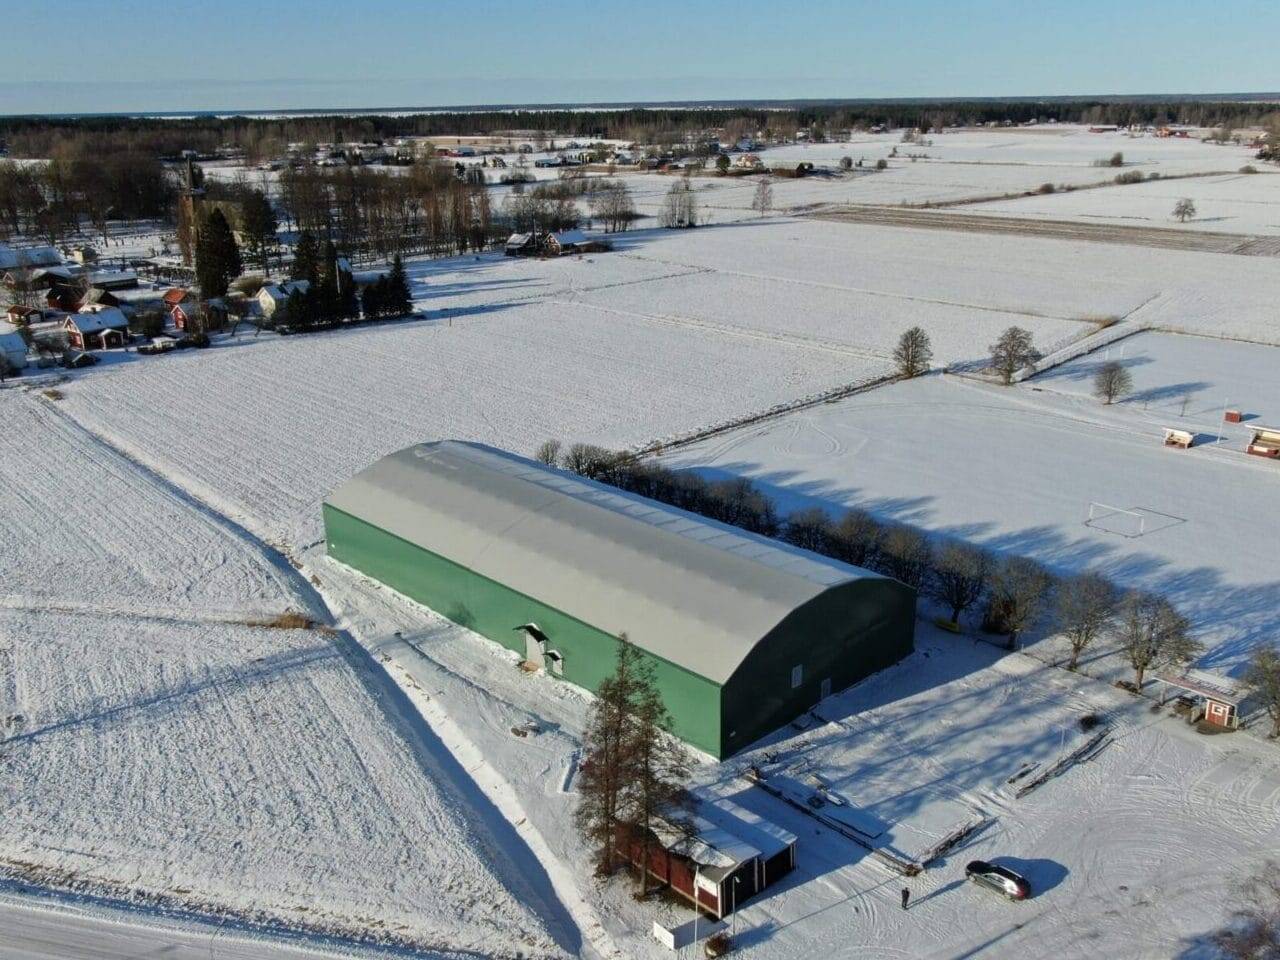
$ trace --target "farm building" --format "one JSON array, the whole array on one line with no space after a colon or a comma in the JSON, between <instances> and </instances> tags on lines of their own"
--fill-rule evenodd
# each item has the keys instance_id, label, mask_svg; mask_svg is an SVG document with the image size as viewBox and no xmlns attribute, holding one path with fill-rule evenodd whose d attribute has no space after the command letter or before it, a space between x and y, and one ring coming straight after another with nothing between
<instances>
[{"instance_id":1,"label":"farm building","mask_svg":"<svg viewBox=\"0 0 1280 960\"><path fill-rule=\"evenodd\" d=\"M504 245L504 252L506 256L530 256L538 253L539 245L536 235L532 233L512 233Z\"/></svg>"},{"instance_id":2,"label":"farm building","mask_svg":"<svg viewBox=\"0 0 1280 960\"><path fill-rule=\"evenodd\" d=\"M588 243L587 238L583 232L578 230L569 230L554 233L547 237L545 243L546 252L554 256L563 255L581 251Z\"/></svg>"},{"instance_id":3,"label":"farm building","mask_svg":"<svg viewBox=\"0 0 1280 960\"><path fill-rule=\"evenodd\" d=\"M333 492L322 505L329 555L520 654L528 664L592 690L614 669L618 636L625 633L652 666L678 736L719 758L732 754L812 708L820 699L900 660L913 650L915 593L899 582L482 445L448 440L417 445L380 459Z\"/></svg>"},{"instance_id":4,"label":"farm building","mask_svg":"<svg viewBox=\"0 0 1280 960\"><path fill-rule=\"evenodd\" d=\"M796 866L795 835L769 823L737 821L731 829L717 825L700 816L693 816L685 823L676 824L656 819L646 854L645 845L626 826L618 829L615 845L615 852L638 868L647 858L647 873L716 919L727 916L752 897L788 874Z\"/></svg>"},{"instance_id":5,"label":"farm building","mask_svg":"<svg viewBox=\"0 0 1280 960\"><path fill-rule=\"evenodd\" d=\"M1163 684L1160 703L1165 703L1166 692L1171 688L1179 697L1192 701L1196 707L1187 715L1190 720L1201 720L1213 726L1235 729L1240 723L1241 706L1245 699L1244 692L1228 679L1195 669L1188 669L1179 674L1157 674L1154 679Z\"/></svg>"}]
</instances>

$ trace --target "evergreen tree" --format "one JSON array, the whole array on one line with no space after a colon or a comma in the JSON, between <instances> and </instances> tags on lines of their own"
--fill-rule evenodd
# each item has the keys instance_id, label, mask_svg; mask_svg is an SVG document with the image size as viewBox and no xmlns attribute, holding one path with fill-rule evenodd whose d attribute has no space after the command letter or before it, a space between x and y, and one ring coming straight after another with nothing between
<instances>
[{"instance_id":1,"label":"evergreen tree","mask_svg":"<svg viewBox=\"0 0 1280 960\"><path fill-rule=\"evenodd\" d=\"M385 313L385 301L386 287L384 278L380 278L366 287L362 295L362 301L363 315L366 320L373 320L380 319Z\"/></svg>"},{"instance_id":2,"label":"evergreen tree","mask_svg":"<svg viewBox=\"0 0 1280 960\"><path fill-rule=\"evenodd\" d=\"M398 253L394 258L391 271L386 280L386 309L388 314L392 316L407 316L412 310L412 298L406 274L401 257Z\"/></svg>"},{"instance_id":3,"label":"evergreen tree","mask_svg":"<svg viewBox=\"0 0 1280 960\"><path fill-rule=\"evenodd\" d=\"M309 293L314 297L317 322L326 325L338 323L342 317L342 299L339 291L339 287L336 249L332 241L326 241L322 262L319 268L319 281L313 284Z\"/></svg>"},{"instance_id":4,"label":"evergreen tree","mask_svg":"<svg viewBox=\"0 0 1280 960\"><path fill-rule=\"evenodd\" d=\"M214 208L199 228L196 246L196 275L202 294L206 299L225 295L231 281L241 274L242 266L238 247L225 216L220 209Z\"/></svg>"},{"instance_id":5,"label":"evergreen tree","mask_svg":"<svg viewBox=\"0 0 1280 960\"><path fill-rule=\"evenodd\" d=\"M305 292L295 289L289 295L287 302L287 316L289 325L294 329L303 332L308 332L315 327L317 320L317 312L313 286Z\"/></svg>"},{"instance_id":6,"label":"evergreen tree","mask_svg":"<svg viewBox=\"0 0 1280 960\"><path fill-rule=\"evenodd\" d=\"M278 223L275 211L263 192L256 190L248 190L242 204L241 224L249 254L264 272L268 272L268 261L270 250L274 246Z\"/></svg>"},{"instance_id":7,"label":"evergreen tree","mask_svg":"<svg viewBox=\"0 0 1280 960\"><path fill-rule=\"evenodd\" d=\"M623 823L622 816L627 793L631 784L628 748L631 741L631 711L637 695L637 674L640 664L640 652L622 635L619 640L615 670L600 682L590 709L584 736L584 755L578 782L579 802L575 812L575 822L586 840L596 849L596 868L599 875L611 874L616 864L616 849Z\"/></svg>"},{"instance_id":8,"label":"evergreen tree","mask_svg":"<svg viewBox=\"0 0 1280 960\"><path fill-rule=\"evenodd\" d=\"M641 848L640 864L648 864L650 847L656 820L660 817L670 823L678 823L691 801L684 785L690 774L688 753L668 733L671 719L656 683L652 663L643 662L638 665L628 745L624 753L626 764L630 769L630 788L625 820ZM639 872L639 891L642 896L647 890L647 870L642 867Z\"/></svg>"},{"instance_id":9,"label":"evergreen tree","mask_svg":"<svg viewBox=\"0 0 1280 960\"><path fill-rule=\"evenodd\" d=\"M295 248L293 264L290 275L294 279L304 279L313 284L318 283L320 271L320 254L317 242L314 236L310 231L304 230L300 235Z\"/></svg>"}]
</instances>

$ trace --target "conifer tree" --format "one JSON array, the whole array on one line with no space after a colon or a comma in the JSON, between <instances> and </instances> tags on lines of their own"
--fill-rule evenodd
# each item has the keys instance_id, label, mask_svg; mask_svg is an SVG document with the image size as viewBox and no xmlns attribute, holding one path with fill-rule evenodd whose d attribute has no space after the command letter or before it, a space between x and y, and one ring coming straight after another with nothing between
<instances>
[{"instance_id":1,"label":"conifer tree","mask_svg":"<svg viewBox=\"0 0 1280 960\"><path fill-rule=\"evenodd\" d=\"M231 281L241 274L242 268L238 247L225 216L220 209L214 208L201 225L197 236L195 264L196 276L202 294L206 299L225 295Z\"/></svg>"},{"instance_id":2,"label":"conifer tree","mask_svg":"<svg viewBox=\"0 0 1280 960\"><path fill-rule=\"evenodd\" d=\"M275 212L265 194L258 190L249 190L245 196L242 206L241 224L248 252L265 274L268 270L268 262L270 250L274 246L278 223Z\"/></svg>"},{"instance_id":3,"label":"conifer tree","mask_svg":"<svg viewBox=\"0 0 1280 960\"><path fill-rule=\"evenodd\" d=\"M388 314L392 316L404 316L410 313L412 309L412 298L406 274L401 257L398 253L394 258L391 272L387 278L386 301L385 305Z\"/></svg>"},{"instance_id":4,"label":"conifer tree","mask_svg":"<svg viewBox=\"0 0 1280 960\"><path fill-rule=\"evenodd\" d=\"M295 248L293 265L290 274L293 279L302 279L314 284L318 281L320 272L319 267L320 254L317 242L313 234L305 229L300 235Z\"/></svg>"},{"instance_id":5,"label":"conifer tree","mask_svg":"<svg viewBox=\"0 0 1280 960\"><path fill-rule=\"evenodd\" d=\"M579 803L575 812L575 821L584 838L595 847L597 874L611 874L616 864L616 850L623 822L622 816L629 785L630 762L627 753L631 740L631 709L636 697L640 653L623 635L619 639L615 670L597 686L584 735L583 761L579 778Z\"/></svg>"}]
</instances>

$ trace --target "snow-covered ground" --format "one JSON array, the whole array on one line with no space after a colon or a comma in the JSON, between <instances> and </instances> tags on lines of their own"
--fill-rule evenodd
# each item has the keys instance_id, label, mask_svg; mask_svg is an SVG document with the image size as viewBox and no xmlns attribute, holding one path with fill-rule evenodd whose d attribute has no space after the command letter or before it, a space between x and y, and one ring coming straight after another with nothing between
<instances>
[{"instance_id":1,"label":"snow-covered ground","mask_svg":"<svg viewBox=\"0 0 1280 960\"><path fill-rule=\"evenodd\" d=\"M1110 955L1164 960L1217 926L1228 905L1205 889L1226 890L1238 873L1255 868L1279 838L1280 760L1271 748L1244 736L1206 738L1130 696L1023 656L953 637L921 622L914 656L819 706L824 722L804 733L785 729L728 763L700 762L693 776L703 802L723 798L798 835L796 872L743 907L737 921L738 947L746 957L976 958L999 942L1038 956L1041 943L1066 960ZM520 803L518 810L561 863L578 863L587 853L566 825L573 807L576 751L588 699L571 687L517 669L514 656L329 560L311 552L326 597L411 692L431 692L426 708L447 712L453 727L449 745L466 756L483 755L475 774ZM742 779L750 763L790 767L807 777L817 775L860 803L896 838L943 823L948 813L981 812L988 825L919 876L906 882L857 845ZM688 924L692 913L670 903L633 901L631 880L621 874L605 886L579 880L582 897L593 906L621 955L656 960L670 955L647 935L652 922ZM1106 717L1113 739L1094 760L1065 772L1019 800L1004 782L1027 765L1039 772L1083 740L1077 721L1088 713ZM1027 874L1038 895L1029 903L1012 905L963 881L963 865L972 858L994 859ZM904 883L913 891L913 909L902 914L897 899Z\"/></svg>"},{"instance_id":2,"label":"snow-covered ground","mask_svg":"<svg viewBox=\"0 0 1280 960\"><path fill-rule=\"evenodd\" d=\"M1110 361L1119 362L1130 372L1134 392L1117 402L1116 408L1154 426L1180 427L1212 437L1221 436L1223 442L1237 448L1247 439L1251 425L1280 423L1280 347L1156 332L1142 332L1040 374L1032 382L1037 387L1084 398L1092 397L1094 378L1100 366ZM1236 409L1248 418L1239 424L1223 423L1223 409Z\"/></svg>"},{"instance_id":3,"label":"snow-covered ground","mask_svg":"<svg viewBox=\"0 0 1280 960\"><path fill-rule=\"evenodd\" d=\"M325 611L310 584L263 544L66 419L54 401L9 389L0 394L7 431L0 499L6 567L0 615L0 712L6 773L0 788L0 873L23 880L121 900L240 916L258 924L457 951L551 956L578 953L580 936L532 854L387 678L346 634L325 629L273 629L258 624L264 616L285 610Z\"/></svg>"},{"instance_id":4,"label":"snow-covered ground","mask_svg":"<svg viewBox=\"0 0 1280 960\"><path fill-rule=\"evenodd\" d=\"M319 539L319 501L337 484L382 455L428 437L471 438L526 453L550 435L626 446L716 423L759 408L886 372L885 365L852 352L632 317L557 298L510 307L507 303L453 307L425 322L385 325L305 337L244 336L234 346L161 358L173 362L120 364L62 385L64 410L270 537L298 546ZM171 404L168 397L201 396L200 404Z\"/></svg>"},{"instance_id":5,"label":"snow-covered ground","mask_svg":"<svg viewBox=\"0 0 1280 960\"><path fill-rule=\"evenodd\" d=\"M235 922L360 934L488 955L662 956L647 934L652 919L688 919L677 907L632 901L625 879L597 885L571 825L575 756L588 698L577 689L517 670L509 654L324 558L318 504L331 488L381 455L427 437L456 436L526 452L548 436L627 447L678 435L885 374L896 337L914 322L929 330L937 364L978 360L1001 328L1017 322L1046 350L1089 334L1104 319L1280 344L1280 281L1271 259L753 215L754 180L694 180L712 227L620 234L611 253L541 262L488 255L408 264L422 320L286 338L246 331L207 350L105 364L69 376L55 401L12 381L0 393L0 568L0 719L6 719L0 853L11 871L137 906L168 900ZM980 810L995 823L912 884L917 906L898 911L899 880L861 850L736 778L737 764L699 766L698 783L786 825L801 837L798 873L742 912L746 956L980 956L1008 946L1029 954L1166 957L1222 920L1229 878L1275 844L1280 780L1270 748L1245 736L1203 738L1099 683L920 626L920 653L822 707L831 724L766 745L787 763L806 757L907 844L934 838L956 811ZM1061 571L1090 565L1168 594L1193 617L1213 668L1236 671L1253 645L1275 638L1274 526L1265 520L1278 468L1238 453L1239 429L1219 448L1163 450L1157 427L1175 416L1210 431L1222 394L1260 420L1277 419L1273 348L1147 333L1111 346L1130 363L1138 395L1107 410L1087 395L1095 353L1006 391L938 375L822 405L681 450L675 462L757 476L785 503L853 504L942 533L1037 556ZM1114 175L1091 161L1121 149L1129 162L1166 173L1236 168L1241 148L1060 130L944 133L914 147L893 137L765 151L768 163L922 151L880 173L775 183L775 205L970 198ZM1096 760L1013 802L997 786L1025 763L1047 764L1071 743L1070 724L1085 710L1112 715L1116 741ZM959 881L969 856L1015 857L1043 893L1014 908ZM1123 518L1086 526L1090 500L1146 512L1144 536L1124 537ZM643 212L655 213L672 177L627 174ZM292 607L337 629L266 629L255 621ZM1104 642L1085 669L1110 679L1118 661ZM188 944L144 939L137 949L180 951ZM1130 187L1079 193L1116 198Z\"/></svg>"},{"instance_id":6,"label":"snow-covered ground","mask_svg":"<svg viewBox=\"0 0 1280 960\"><path fill-rule=\"evenodd\" d=\"M983 203L964 207L965 212L997 214L1023 217L1195 230L1275 236L1280 235L1280 177L1272 166L1256 162L1259 172L1255 174L1232 173L1218 176L1150 181L1144 183ZM1176 203L1186 197L1195 203L1195 215L1183 222L1174 217L1173 211Z\"/></svg>"},{"instance_id":7,"label":"snow-covered ground","mask_svg":"<svg viewBox=\"0 0 1280 960\"><path fill-rule=\"evenodd\" d=\"M1097 568L1125 586L1157 590L1172 599L1192 620L1206 647L1203 665L1238 673L1257 644L1273 642L1280 622L1274 603L1280 576L1271 558L1279 529L1258 507L1274 499L1277 465L1246 456L1240 442L1180 451L1163 447L1159 428L1120 409L1104 410L1094 400L1036 392L1032 387L1000 388L953 377L933 376L890 386L710 439L671 454L671 463L714 474L750 476L775 495L784 508L818 505L835 509L858 506L883 518L913 524L930 532L1036 558L1060 572ZM1089 523L1091 502L1144 515L1144 533L1137 535L1138 519L1121 512Z\"/></svg>"}]
</instances>

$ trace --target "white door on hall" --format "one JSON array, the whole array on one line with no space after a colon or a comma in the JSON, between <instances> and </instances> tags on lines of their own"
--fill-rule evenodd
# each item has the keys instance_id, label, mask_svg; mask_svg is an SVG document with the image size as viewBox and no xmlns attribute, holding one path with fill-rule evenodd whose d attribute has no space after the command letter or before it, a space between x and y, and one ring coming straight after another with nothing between
<instances>
[{"instance_id":1,"label":"white door on hall","mask_svg":"<svg viewBox=\"0 0 1280 960\"><path fill-rule=\"evenodd\" d=\"M530 629L524 629L525 641L525 661L539 669L545 668L545 660L543 643Z\"/></svg>"}]
</instances>

